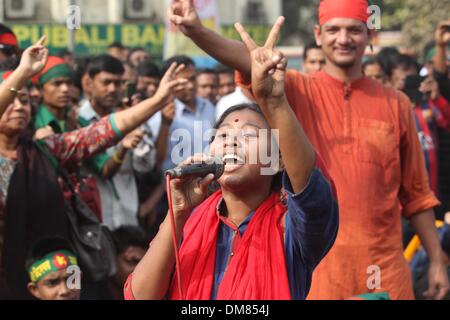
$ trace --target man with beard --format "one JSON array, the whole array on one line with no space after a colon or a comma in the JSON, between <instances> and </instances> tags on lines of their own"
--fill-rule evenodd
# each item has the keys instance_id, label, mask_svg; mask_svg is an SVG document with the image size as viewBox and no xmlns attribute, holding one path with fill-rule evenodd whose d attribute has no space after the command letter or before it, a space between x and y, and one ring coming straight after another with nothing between
<instances>
[{"instance_id":1,"label":"man with beard","mask_svg":"<svg viewBox=\"0 0 450 320\"><path fill-rule=\"evenodd\" d=\"M287 72L285 86L288 100L312 143L323 157L337 188L340 214L340 229L335 245L316 270L312 278L311 299L345 299L362 293L387 291L393 299L414 299L411 277L402 250L401 215L410 219L420 237L430 259L429 286L425 295L432 299L443 299L449 286L442 252L434 223L433 208L440 203L430 189L420 145L409 99L398 91L386 87L362 75L362 59L366 48L373 36L373 31L368 29L368 4L366 0L322 0L319 6L319 23L314 30L317 44L321 46L326 57L326 63L322 71L306 76L292 70ZM173 3L168 12L170 21L207 53L219 61L240 71L239 84L250 88L251 60L247 49L273 61L277 68L283 68L287 61L281 52L265 47L258 47L239 23L236 26L248 49L240 42L226 39L203 27L191 0L178 0ZM275 30L280 29L284 22L284 18L278 18Z\"/></svg>"}]
</instances>

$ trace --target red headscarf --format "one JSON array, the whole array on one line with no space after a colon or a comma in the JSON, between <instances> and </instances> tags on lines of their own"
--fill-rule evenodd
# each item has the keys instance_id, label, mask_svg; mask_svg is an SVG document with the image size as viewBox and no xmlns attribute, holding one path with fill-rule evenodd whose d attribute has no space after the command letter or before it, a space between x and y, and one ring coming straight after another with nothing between
<instances>
[{"instance_id":1,"label":"red headscarf","mask_svg":"<svg viewBox=\"0 0 450 320\"><path fill-rule=\"evenodd\" d=\"M229 264L218 290L217 300L289 300L291 297L284 252L284 235L281 220L286 211L286 207L281 203L278 194L274 193L264 201L256 211L252 218L235 254ZM216 208L223 195L218 191L203 202L188 221L184 229L185 237L180 250L181 272L181 278L185 299L190 300L210 300L213 284L217 236L220 222ZM178 292L177 274L174 274L169 297L173 300L181 299Z\"/></svg>"},{"instance_id":2,"label":"red headscarf","mask_svg":"<svg viewBox=\"0 0 450 320\"><path fill-rule=\"evenodd\" d=\"M349 18L361 21L364 23L366 23L369 17L368 6L368 0L321 0L319 7L319 21L320 25L323 25L330 20L334 18Z\"/></svg>"}]
</instances>

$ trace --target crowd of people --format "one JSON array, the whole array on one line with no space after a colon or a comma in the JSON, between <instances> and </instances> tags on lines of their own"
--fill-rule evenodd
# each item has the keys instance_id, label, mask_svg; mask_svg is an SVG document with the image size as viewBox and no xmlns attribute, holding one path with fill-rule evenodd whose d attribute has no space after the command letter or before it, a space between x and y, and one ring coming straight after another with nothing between
<instances>
[{"instance_id":1,"label":"crowd of people","mask_svg":"<svg viewBox=\"0 0 450 320\"><path fill-rule=\"evenodd\" d=\"M35 299L50 300L79 299L346 299L367 294L395 299L449 299L450 234L450 21L440 22L422 57L407 55L392 47L365 54L374 34L367 26L367 0L323 0L319 6L319 21L314 30L315 39L305 45L302 70L289 70L283 53L275 48L285 18L278 18L264 46L258 46L240 24L235 25L243 41L229 40L203 26L191 0L176 0L167 12L169 21L220 64L212 69L197 69L193 58L178 54L157 65L146 50L113 43L103 55L81 58L68 51L49 56L44 35L36 44L22 51L12 30L0 24L0 299ZM73 216L86 214L114 249L107 276L95 277L95 267L90 266L74 235ZM214 177L172 179L168 195L164 172L180 165L206 161L204 151L225 161L225 172L216 182ZM271 145L257 130L278 129L280 169L272 175L260 175L263 163L247 163L255 142ZM70 287L72 266L82 270L81 284ZM181 245L178 252L173 246L173 241Z\"/></svg>"}]
</instances>

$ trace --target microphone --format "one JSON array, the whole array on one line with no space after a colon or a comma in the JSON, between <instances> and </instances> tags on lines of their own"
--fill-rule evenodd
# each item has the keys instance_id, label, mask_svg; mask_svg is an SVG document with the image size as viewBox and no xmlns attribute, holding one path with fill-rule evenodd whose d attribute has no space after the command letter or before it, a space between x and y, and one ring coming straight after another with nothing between
<instances>
[{"instance_id":1,"label":"microphone","mask_svg":"<svg viewBox=\"0 0 450 320\"><path fill-rule=\"evenodd\" d=\"M214 158L214 160L207 163L200 163L188 164L180 166L165 172L165 175L169 175L171 178L198 177L204 177L212 172L214 175L216 180L222 176L224 172L224 164L220 158Z\"/></svg>"}]
</instances>

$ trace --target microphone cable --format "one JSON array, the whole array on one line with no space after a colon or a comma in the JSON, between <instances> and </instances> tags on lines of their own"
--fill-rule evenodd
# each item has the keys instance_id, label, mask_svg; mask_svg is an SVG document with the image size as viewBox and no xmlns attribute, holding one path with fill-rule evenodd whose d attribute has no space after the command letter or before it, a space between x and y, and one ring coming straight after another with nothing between
<instances>
[{"instance_id":1,"label":"microphone cable","mask_svg":"<svg viewBox=\"0 0 450 320\"><path fill-rule=\"evenodd\" d=\"M168 202L170 222L171 222L172 235L172 239L175 256L176 270L178 286L179 296L180 294L180 300L185 300L182 286L181 277L181 267L179 253L179 249L176 237L175 219L173 209L171 191L170 183L171 177L168 173L166 176L166 189ZM181 230L180 237L181 237L183 230Z\"/></svg>"}]
</instances>

